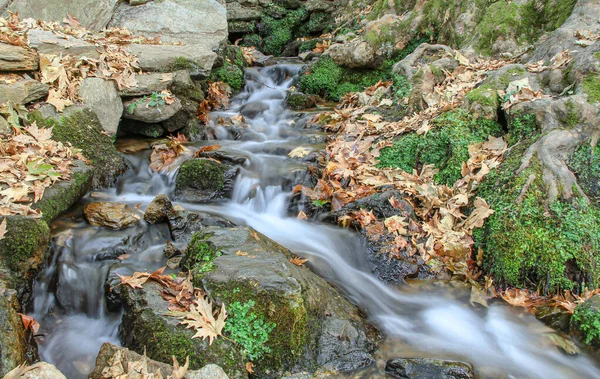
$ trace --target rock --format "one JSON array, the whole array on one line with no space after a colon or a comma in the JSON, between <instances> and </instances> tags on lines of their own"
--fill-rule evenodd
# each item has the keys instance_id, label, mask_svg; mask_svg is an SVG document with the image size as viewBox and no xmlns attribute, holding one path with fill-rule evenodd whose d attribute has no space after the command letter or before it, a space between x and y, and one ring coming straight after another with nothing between
<instances>
[{"instance_id":1,"label":"rock","mask_svg":"<svg viewBox=\"0 0 600 379\"><path fill-rule=\"evenodd\" d=\"M0 84L0 104L10 101L16 104L27 104L41 99L45 99L49 91L49 86L33 79L25 79L9 84Z\"/></svg>"},{"instance_id":2,"label":"rock","mask_svg":"<svg viewBox=\"0 0 600 379\"><path fill-rule=\"evenodd\" d=\"M124 133L140 135L151 138L158 138L162 137L165 133L165 128L160 124L150 124L137 121L133 120L129 120L125 119L121 123L119 127L119 131Z\"/></svg>"},{"instance_id":3,"label":"rock","mask_svg":"<svg viewBox=\"0 0 600 379\"><path fill-rule=\"evenodd\" d=\"M334 44L324 53L329 56L330 56L337 65L352 68L373 68L377 65L376 60L376 50L368 43L360 39L358 39L342 44Z\"/></svg>"},{"instance_id":4,"label":"rock","mask_svg":"<svg viewBox=\"0 0 600 379\"><path fill-rule=\"evenodd\" d=\"M152 94L154 92L158 93L169 88L173 83L175 75L174 73L148 73L150 74L138 75L135 76L136 83L135 87L125 88L118 92L121 97L134 97L148 95Z\"/></svg>"},{"instance_id":5,"label":"rock","mask_svg":"<svg viewBox=\"0 0 600 379\"><path fill-rule=\"evenodd\" d=\"M206 159L192 159L183 163L179 169L176 180L175 195L177 200L193 202L205 202L216 199L229 197L233 189L233 185L238 172L237 168L221 163Z\"/></svg>"},{"instance_id":6,"label":"rock","mask_svg":"<svg viewBox=\"0 0 600 379\"><path fill-rule=\"evenodd\" d=\"M423 43L413 52L400 61L395 64L392 68L393 73L405 76L410 80L415 73L419 70L420 63L429 63L439 59L448 54L453 54L453 49L445 45L436 44L435 46L427 43ZM433 56L438 59L429 58Z\"/></svg>"},{"instance_id":7,"label":"rock","mask_svg":"<svg viewBox=\"0 0 600 379\"><path fill-rule=\"evenodd\" d=\"M4 376L10 371L27 360L28 350L28 338L21 319L17 312L20 307L16 291L10 288L10 284L6 282L3 276L4 273L0 272L0 375Z\"/></svg>"},{"instance_id":8,"label":"rock","mask_svg":"<svg viewBox=\"0 0 600 379\"><path fill-rule=\"evenodd\" d=\"M101 348L96 360L96 365L93 372L89 375L89 379L104 379L103 372L106 368L118 366L127 369L130 363L136 363L145 360L147 363L148 372L156 373L159 369L163 379L172 374L173 368L171 365L146 358L139 354L126 348L113 345L109 343L104 343ZM229 379L223 369L216 365L212 364L208 364L199 370L188 370L183 379ZM125 374L120 372L113 375ZM182 366L185 362L179 362Z\"/></svg>"},{"instance_id":9,"label":"rock","mask_svg":"<svg viewBox=\"0 0 600 379\"><path fill-rule=\"evenodd\" d=\"M34 51L23 47L0 43L0 71L36 71L39 67L39 59L38 54Z\"/></svg>"},{"instance_id":10,"label":"rock","mask_svg":"<svg viewBox=\"0 0 600 379\"><path fill-rule=\"evenodd\" d=\"M475 378L471 365L465 362L444 360L425 358L396 358L387 361L385 368L386 373L395 378L418 379L422 378L441 379L470 379Z\"/></svg>"},{"instance_id":11,"label":"rock","mask_svg":"<svg viewBox=\"0 0 600 379\"><path fill-rule=\"evenodd\" d=\"M149 105L157 102L151 97L147 97L140 99L136 99L125 102L124 107L123 118L134 120L152 124L167 120L177 113L182 107L181 101L177 98L170 104L165 103L163 104ZM130 112L132 108L134 112Z\"/></svg>"},{"instance_id":12,"label":"rock","mask_svg":"<svg viewBox=\"0 0 600 379\"><path fill-rule=\"evenodd\" d=\"M126 204L111 202L94 202L85 206L84 211L84 216L91 225L96 226L103 226L117 230L127 228L133 226L138 223L139 218L136 214L134 209L132 209Z\"/></svg>"},{"instance_id":13,"label":"rock","mask_svg":"<svg viewBox=\"0 0 600 379\"><path fill-rule=\"evenodd\" d=\"M27 371L18 378L20 379L68 379L55 366L49 363L45 362L38 362L28 367Z\"/></svg>"},{"instance_id":14,"label":"rock","mask_svg":"<svg viewBox=\"0 0 600 379\"><path fill-rule=\"evenodd\" d=\"M53 55L70 55L76 59L86 58L97 59L99 58L99 54L95 45L72 36L68 36L68 40L50 31L36 29L30 29L27 33L27 40L30 47L38 51L39 53Z\"/></svg>"},{"instance_id":15,"label":"rock","mask_svg":"<svg viewBox=\"0 0 600 379\"><path fill-rule=\"evenodd\" d=\"M251 119L256 118L260 114L261 114L269 109L269 105L267 103L260 101L255 101L253 102L249 102L242 106L239 112L243 116Z\"/></svg>"},{"instance_id":16,"label":"rock","mask_svg":"<svg viewBox=\"0 0 600 379\"><path fill-rule=\"evenodd\" d=\"M18 14L21 19L30 17L36 19L60 22L69 15L74 16L85 29L98 30L105 28L111 19L114 10L118 0L79 0L76 2L72 1L54 0L15 0L8 6L7 10Z\"/></svg>"},{"instance_id":17,"label":"rock","mask_svg":"<svg viewBox=\"0 0 600 379\"><path fill-rule=\"evenodd\" d=\"M119 332L123 345L141 354L145 350L148 357L159 362L172 362L173 354L182 365L189 355L190 369L199 369L208 364L219 364L230 378L247 378L247 374L244 366L246 362L234 344L223 338L217 338L210 346L207 339L193 338L194 332L179 324L179 319L165 315L169 312L169 302L165 301L161 295L163 288L160 284L147 282L142 289L134 290L125 285L121 289L121 298L123 302L124 312Z\"/></svg>"},{"instance_id":18,"label":"rock","mask_svg":"<svg viewBox=\"0 0 600 379\"><path fill-rule=\"evenodd\" d=\"M165 71L188 70L193 77L206 76L213 66L217 58L217 54L211 50L201 45L155 45L133 44L127 46L126 49L129 53L138 57L138 64L141 69L145 71Z\"/></svg>"},{"instance_id":19,"label":"rock","mask_svg":"<svg viewBox=\"0 0 600 379\"><path fill-rule=\"evenodd\" d=\"M129 4L132 6L142 5L147 3L153 0L129 0Z\"/></svg>"},{"instance_id":20,"label":"rock","mask_svg":"<svg viewBox=\"0 0 600 379\"><path fill-rule=\"evenodd\" d=\"M171 215L174 211L172 203L166 195L162 194L154 198L148 206L143 216L145 221L151 224L168 220L169 215Z\"/></svg>"},{"instance_id":21,"label":"rock","mask_svg":"<svg viewBox=\"0 0 600 379\"><path fill-rule=\"evenodd\" d=\"M316 100L315 96L308 95L301 92L288 92L286 99L286 103L291 109L300 110L305 109L312 108L316 106Z\"/></svg>"},{"instance_id":22,"label":"rock","mask_svg":"<svg viewBox=\"0 0 600 379\"><path fill-rule=\"evenodd\" d=\"M127 162L115 148L111 137L105 134L98 118L94 112L87 108L79 106L67 107L62 114L58 114L52 105L47 104L42 106L36 111L29 113L30 121L36 121L38 126L53 127L53 139L66 143L70 143L75 147L82 150L82 154L91 161L94 173L91 187L95 189L113 185L117 179L127 168Z\"/></svg>"},{"instance_id":23,"label":"rock","mask_svg":"<svg viewBox=\"0 0 600 379\"><path fill-rule=\"evenodd\" d=\"M234 227L235 225L229 221L220 217L208 214L196 212L189 212L180 207L174 206L175 212L170 215L168 220L169 224L169 229L174 241L178 243L178 245L186 246L189 242L193 234L201 230L207 226Z\"/></svg>"},{"instance_id":24,"label":"rock","mask_svg":"<svg viewBox=\"0 0 600 379\"><path fill-rule=\"evenodd\" d=\"M212 261L214 269L196 276L195 283L204 287L211 297L228 305L237 302L244 303L252 300L255 304L252 310L258 317L264 317L265 322L272 322L276 324L265 345L271 349L262 359L255 361L255 370L260 373L271 372L273 376L285 367L292 367L296 370L308 369L314 370L315 364L329 370L350 371L374 364L372 356L377 334L359 315L358 309L342 297L332 287L306 267L299 267L290 263L291 252L249 227L224 228L208 227L201 232L195 234L193 239L200 240L205 248L199 250L220 252ZM203 271L206 263L203 257L196 257L199 266L192 266L192 272ZM235 314L229 322L235 322ZM191 250L188 246L188 255Z\"/></svg>"},{"instance_id":25,"label":"rock","mask_svg":"<svg viewBox=\"0 0 600 379\"><path fill-rule=\"evenodd\" d=\"M567 333L569 329L571 318L572 315L566 310L562 307L558 306L547 305L547 306L536 307L535 312L535 316L541 321L553 329L559 331Z\"/></svg>"},{"instance_id":26,"label":"rock","mask_svg":"<svg viewBox=\"0 0 600 379\"><path fill-rule=\"evenodd\" d=\"M85 106L90 108L98 117L103 128L108 134L112 135L116 134L123 111L123 104L118 94L114 81L105 80L100 78L85 78L82 82L79 88L79 95Z\"/></svg>"},{"instance_id":27,"label":"rock","mask_svg":"<svg viewBox=\"0 0 600 379\"><path fill-rule=\"evenodd\" d=\"M0 116L0 135L11 135L12 133L12 127L4 117Z\"/></svg>"},{"instance_id":28,"label":"rock","mask_svg":"<svg viewBox=\"0 0 600 379\"><path fill-rule=\"evenodd\" d=\"M277 59L271 55L266 55L256 49L254 49L251 54L254 60L253 65L265 67L277 64Z\"/></svg>"},{"instance_id":29,"label":"rock","mask_svg":"<svg viewBox=\"0 0 600 379\"><path fill-rule=\"evenodd\" d=\"M186 45L201 45L208 51L215 50L224 45L227 40L228 35L226 10L224 6L215 0L165 0L161 1L154 1L138 6L131 6L124 2L119 5L110 23L112 27L126 28L137 35L143 35L150 38L160 37L161 41L168 43L182 43Z\"/></svg>"}]
</instances>

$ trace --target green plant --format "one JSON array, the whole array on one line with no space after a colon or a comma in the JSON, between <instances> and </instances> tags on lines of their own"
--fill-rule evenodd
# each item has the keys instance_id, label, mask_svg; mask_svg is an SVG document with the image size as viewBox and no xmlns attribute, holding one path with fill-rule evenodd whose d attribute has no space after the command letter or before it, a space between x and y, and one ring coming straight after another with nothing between
<instances>
[{"instance_id":1,"label":"green plant","mask_svg":"<svg viewBox=\"0 0 600 379\"><path fill-rule=\"evenodd\" d=\"M313 200L312 203L315 207L322 207L326 205L330 201L319 199L315 200Z\"/></svg>"},{"instance_id":2,"label":"green plant","mask_svg":"<svg viewBox=\"0 0 600 379\"><path fill-rule=\"evenodd\" d=\"M213 261L215 258L222 255L221 251L216 250L212 244L207 241L211 234L203 234L198 232L193 235L191 240L186 249L185 259L182 263L182 267L186 270L192 273L195 285L198 285L202 275L200 275L215 269L215 265Z\"/></svg>"},{"instance_id":3,"label":"green plant","mask_svg":"<svg viewBox=\"0 0 600 379\"><path fill-rule=\"evenodd\" d=\"M140 105L145 101L149 99L146 106L151 107L158 107L166 104L165 98L168 96L164 93L152 92L151 96L145 96L133 102L128 105L127 109L130 114L134 113L136 108Z\"/></svg>"},{"instance_id":4,"label":"green plant","mask_svg":"<svg viewBox=\"0 0 600 379\"><path fill-rule=\"evenodd\" d=\"M509 133L507 136L507 140L509 147L515 144L521 140L533 138L539 133L539 128L536 122L536 118L534 114L526 114L515 118L509 122L508 127Z\"/></svg>"},{"instance_id":5,"label":"green plant","mask_svg":"<svg viewBox=\"0 0 600 379\"><path fill-rule=\"evenodd\" d=\"M585 77L582 83L582 88L584 92L588 95L588 101L591 103L595 103L600 101L600 75L589 75Z\"/></svg>"},{"instance_id":6,"label":"green plant","mask_svg":"<svg viewBox=\"0 0 600 379\"><path fill-rule=\"evenodd\" d=\"M230 338L237 343L242 346L244 354L251 360L255 360L260 359L263 355L271 352L271 350L266 344L269 340L270 335L276 325L265 321L263 316L258 315L252 311L256 304L253 300L249 300L243 303L237 301L229 304L228 309L230 316L227 321L224 328L225 332L229 334Z\"/></svg>"},{"instance_id":7,"label":"green plant","mask_svg":"<svg viewBox=\"0 0 600 379\"><path fill-rule=\"evenodd\" d=\"M584 342L589 345L592 344L597 345L600 341L600 310L594 297L586 302L581 304L576 307L572 317L572 322L576 329L577 329L581 332Z\"/></svg>"}]
</instances>

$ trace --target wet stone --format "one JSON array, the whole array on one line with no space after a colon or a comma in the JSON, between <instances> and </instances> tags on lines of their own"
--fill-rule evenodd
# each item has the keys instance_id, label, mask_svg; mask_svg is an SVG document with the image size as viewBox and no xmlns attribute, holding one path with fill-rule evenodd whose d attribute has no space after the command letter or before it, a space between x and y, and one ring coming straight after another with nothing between
<instances>
[{"instance_id":1,"label":"wet stone","mask_svg":"<svg viewBox=\"0 0 600 379\"><path fill-rule=\"evenodd\" d=\"M126 204L110 202L95 202L87 205L84 209L84 214L87 221L94 226L103 226L117 230L131 227L139 222L139 218L134 209L131 208Z\"/></svg>"},{"instance_id":2,"label":"wet stone","mask_svg":"<svg viewBox=\"0 0 600 379\"><path fill-rule=\"evenodd\" d=\"M174 212L173 206L171 202L167 196L163 194L156 196L148 206L144 215L144 220L149 223L152 224L159 222L167 221L169 215Z\"/></svg>"},{"instance_id":3,"label":"wet stone","mask_svg":"<svg viewBox=\"0 0 600 379\"><path fill-rule=\"evenodd\" d=\"M387 361L385 368L386 373L395 378L410 379L420 379L424 378L433 379L468 379L475 378L471 365L467 363L458 361L443 360L427 358L396 358Z\"/></svg>"}]
</instances>

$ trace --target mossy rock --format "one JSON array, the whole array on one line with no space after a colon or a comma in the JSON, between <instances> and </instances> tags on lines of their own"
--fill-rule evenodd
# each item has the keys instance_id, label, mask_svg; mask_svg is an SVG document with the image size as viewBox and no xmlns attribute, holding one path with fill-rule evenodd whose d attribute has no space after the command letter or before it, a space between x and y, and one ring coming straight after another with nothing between
<instances>
[{"instance_id":1,"label":"mossy rock","mask_svg":"<svg viewBox=\"0 0 600 379\"><path fill-rule=\"evenodd\" d=\"M600 295L595 295L576 307L571 320L571 330L585 344L595 348L600 348Z\"/></svg>"},{"instance_id":2,"label":"mossy rock","mask_svg":"<svg viewBox=\"0 0 600 379\"><path fill-rule=\"evenodd\" d=\"M470 144L486 141L489 135L502 136L502 129L500 125L493 121L482 119L476 119L464 110L458 110L445 113L433 120L433 129L423 136L412 133L402 136L395 141L394 145L381 150L379 166L399 168L410 173L415 169L419 169L425 164L433 164L439 171L434 177L437 183L453 185L455 181L462 177L461 169L463 162L467 161L469 157L468 148Z\"/></svg>"},{"instance_id":3,"label":"mossy rock","mask_svg":"<svg viewBox=\"0 0 600 379\"><path fill-rule=\"evenodd\" d=\"M306 34L302 27L309 16L308 12L303 8L288 10L276 6L266 7L262 19L262 27L259 32L262 38L260 47L262 51L269 55L280 56L285 46L295 38L301 34Z\"/></svg>"},{"instance_id":4,"label":"mossy rock","mask_svg":"<svg viewBox=\"0 0 600 379\"><path fill-rule=\"evenodd\" d=\"M298 110L306 109L314 107L316 104L316 100L314 96L307 95L303 93L299 92L289 92L285 98L286 103L291 109Z\"/></svg>"},{"instance_id":5,"label":"mossy rock","mask_svg":"<svg viewBox=\"0 0 600 379\"><path fill-rule=\"evenodd\" d=\"M586 203L584 199L574 199L570 202L558 200L549 204L541 166L535 158L528 168L517 174L523 157L533 138L515 145L499 167L488 175L479 189L477 195L487 200L494 213L485 223L484 228L475 230L474 235L477 246L482 247L484 251L484 268L495 277L499 284L537 289L542 293L555 293L561 290L581 290L585 287L597 289L600 272L600 256L596 253L600 248L600 208L596 205Z\"/></svg>"},{"instance_id":6,"label":"mossy rock","mask_svg":"<svg viewBox=\"0 0 600 379\"><path fill-rule=\"evenodd\" d=\"M223 228L209 227L204 230L204 241L221 254L213 259L214 268L201 276L201 284L214 300L239 307L251 301L254 306L248 311L253 319L260 319L263 330L254 334L261 336L265 349L261 357L253 361L259 375L276 375L291 369L313 371L320 367L344 371L354 370L374 363L371 353L378 335L360 316L358 310L325 282L306 267L295 266L289 260L292 256L289 251L251 228ZM345 331L347 339L333 337L340 328ZM250 349L254 341L246 341Z\"/></svg>"},{"instance_id":7,"label":"mossy rock","mask_svg":"<svg viewBox=\"0 0 600 379\"><path fill-rule=\"evenodd\" d=\"M50 241L50 230L47 223L41 219L36 219L19 216L11 216L6 217L7 223L7 230L4 238L0 240L0 252L2 252L0 263L1 266L9 270L10 274L8 279L12 287L18 291L19 298L25 305L30 300L32 283L39 270L42 268L46 258L46 254Z\"/></svg>"},{"instance_id":8,"label":"mossy rock","mask_svg":"<svg viewBox=\"0 0 600 379\"><path fill-rule=\"evenodd\" d=\"M214 161L214 160L200 158L188 160L181 165L177 175L176 181L175 194L176 198L186 201L203 202L227 196L230 191L237 172L237 170L228 165Z\"/></svg>"},{"instance_id":9,"label":"mossy rock","mask_svg":"<svg viewBox=\"0 0 600 379\"><path fill-rule=\"evenodd\" d=\"M222 367L230 378L247 378L245 367L245 361L234 344L223 338L218 338L210 345L208 340L199 338L193 339L194 332L182 325L178 325L179 319L167 315L169 311L169 303L162 298L163 287L159 283L149 282L144 284L144 288L135 290L123 285L120 295L124 306L124 312L119 332L121 340L125 346L141 354L145 351L148 357L160 362L171 364L173 355L180 362L184 362L188 356L191 370L199 369L207 364L216 364Z\"/></svg>"},{"instance_id":10,"label":"mossy rock","mask_svg":"<svg viewBox=\"0 0 600 379\"><path fill-rule=\"evenodd\" d=\"M126 162L115 148L111 137L106 135L97 117L90 109L74 109L70 113L65 110L65 115L61 117L53 113L46 118L39 110L29 113L29 120L41 126L53 128L53 139L65 143L70 143L74 147L82 150L82 154L91 161L94 173L92 188L99 188L112 186L118 178L127 168Z\"/></svg>"}]
</instances>

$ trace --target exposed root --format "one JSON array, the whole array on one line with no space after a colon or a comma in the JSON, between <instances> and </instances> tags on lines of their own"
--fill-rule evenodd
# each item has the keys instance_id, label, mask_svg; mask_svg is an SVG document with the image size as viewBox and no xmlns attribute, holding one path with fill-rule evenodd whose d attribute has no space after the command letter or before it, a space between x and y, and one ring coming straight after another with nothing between
<instances>
[{"instance_id":1,"label":"exposed root","mask_svg":"<svg viewBox=\"0 0 600 379\"><path fill-rule=\"evenodd\" d=\"M432 45L427 43L422 43L415 51L399 62L394 65L393 70L394 73L398 73L407 77L407 79L411 79L418 69L418 61L426 54L441 54L445 53L448 55L453 56L454 50L446 45L436 44Z\"/></svg>"}]
</instances>

